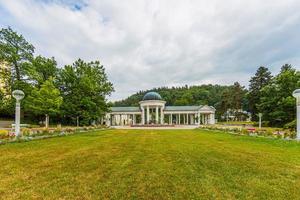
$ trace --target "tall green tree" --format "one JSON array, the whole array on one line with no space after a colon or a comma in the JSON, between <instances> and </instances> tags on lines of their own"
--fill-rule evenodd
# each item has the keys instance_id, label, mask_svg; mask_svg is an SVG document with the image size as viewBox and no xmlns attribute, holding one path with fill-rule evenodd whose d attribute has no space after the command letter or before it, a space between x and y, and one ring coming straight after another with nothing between
<instances>
[{"instance_id":1,"label":"tall green tree","mask_svg":"<svg viewBox=\"0 0 300 200\"><path fill-rule=\"evenodd\" d=\"M270 82L272 78L271 72L266 67L262 66L258 68L255 74L250 80L249 91L247 95L247 97L249 104L249 111L251 112L252 116L252 120L256 121L258 120L257 113L258 115L258 111L257 104L259 103L261 96L261 89L270 83Z\"/></svg>"},{"instance_id":2,"label":"tall green tree","mask_svg":"<svg viewBox=\"0 0 300 200\"><path fill-rule=\"evenodd\" d=\"M64 102L62 106L63 115L67 118L74 122L79 118L81 123L85 125L90 124L93 120L97 120L99 116L103 116L109 108L106 97L108 95L110 95L113 90L113 86L111 82L109 82L104 68L99 61L91 62L87 63L80 59L70 65L65 66L59 73L59 86L64 99Z\"/></svg>"},{"instance_id":3,"label":"tall green tree","mask_svg":"<svg viewBox=\"0 0 300 200\"><path fill-rule=\"evenodd\" d=\"M24 72L23 63L32 60L34 51L34 46L28 42L26 40L23 36L14 31L9 27L7 28L2 28L0 31L0 60L1 60L9 64L12 68L12 76L13 80L20 81L24 78L25 70Z\"/></svg>"},{"instance_id":4,"label":"tall green tree","mask_svg":"<svg viewBox=\"0 0 300 200\"><path fill-rule=\"evenodd\" d=\"M1 81L5 83L5 107L3 111L0 115L3 115L7 116L11 115L14 111L14 101L11 96L11 92L15 89L19 89L24 90L25 94L29 94L32 89L31 84L25 81L26 77L26 71L24 67L24 63L31 61L33 57L34 49L33 45L26 41L26 39L21 35L14 31L9 27L0 29L0 65L2 65L0 69L0 73Z\"/></svg>"},{"instance_id":5,"label":"tall green tree","mask_svg":"<svg viewBox=\"0 0 300 200\"><path fill-rule=\"evenodd\" d=\"M26 72L27 75L30 80L31 81L35 82L39 88L46 80L47 80L51 78L51 77L54 78L56 77L58 72L57 63L53 57L51 58L47 58L40 56L36 56L38 57L33 58L31 62L24 63L25 68Z\"/></svg>"},{"instance_id":6,"label":"tall green tree","mask_svg":"<svg viewBox=\"0 0 300 200\"><path fill-rule=\"evenodd\" d=\"M27 98L25 102L25 109L30 112L32 112L37 115L44 115L45 117L45 124L47 128L49 124L49 116L57 114L60 112L60 107L63 101L63 99L60 94L60 91L54 86L52 77L50 79L45 81L41 86L41 88L37 88L33 89L31 93Z\"/></svg>"},{"instance_id":7,"label":"tall green tree","mask_svg":"<svg viewBox=\"0 0 300 200\"><path fill-rule=\"evenodd\" d=\"M292 92L296 89L300 87L300 72L295 69L289 65L284 65L281 69L280 73L272 79L270 83L261 89L261 94L260 101L258 105L258 111L263 113L263 119L270 122L270 125L275 126L281 126L285 124L294 120L295 118L295 99L292 95Z\"/></svg>"}]
</instances>

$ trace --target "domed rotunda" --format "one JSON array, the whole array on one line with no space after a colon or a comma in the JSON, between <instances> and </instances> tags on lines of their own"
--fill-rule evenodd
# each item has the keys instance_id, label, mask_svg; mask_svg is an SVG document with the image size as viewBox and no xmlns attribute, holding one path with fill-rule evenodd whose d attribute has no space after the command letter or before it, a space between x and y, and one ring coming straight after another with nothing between
<instances>
[{"instance_id":1,"label":"domed rotunda","mask_svg":"<svg viewBox=\"0 0 300 200\"><path fill-rule=\"evenodd\" d=\"M112 126L171 126L188 125L192 125L196 126L202 124L215 124L215 108L211 106L206 105L192 106L187 105L185 106L166 106L166 103L159 93L152 91L146 93L141 100L138 107L111 107L111 112L107 113L105 121L107 125Z\"/></svg>"}]
</instances>

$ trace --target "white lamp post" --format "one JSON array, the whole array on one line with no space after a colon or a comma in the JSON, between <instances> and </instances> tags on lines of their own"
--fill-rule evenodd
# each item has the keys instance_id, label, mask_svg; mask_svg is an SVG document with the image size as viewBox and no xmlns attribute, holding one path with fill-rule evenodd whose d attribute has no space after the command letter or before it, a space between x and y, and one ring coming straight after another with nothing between
<instances>
[{"instance_id":1,"label":"white lamp post","mask_svg":"<svg viewBox=\"0 0 300 200\"><path fill-rule=\"evenodd\" d=\"M261 129L261 125L262 113L260 113L258 114L259 118L259 129Z\"/></svg>"},{"instance_id":2,"label":"white lamp post","mask_svg":"<svg viewBox=\"0 0 300 200\"><path fill-rule=\"evenodd\" d=\"M293 95L296 99L297 113L296 119L297 123L297 134L296 139L299 140L300 140L300 89L296 89L293 93Z\"/></svg>"},{"instance_id":3,"label":"white lamp post","mask_svg":"<svg viewBox=\"0 0 300 200\"><path fill-rule=\"evenodd\" d=\"M23 91L19 90L15 90L12 92L12 96L16 99L16 104L15 121L15 133L16 137L19 137L20 133L20 103L21 99L23 99L25 95Z\"/></svg>"}]
</instances>

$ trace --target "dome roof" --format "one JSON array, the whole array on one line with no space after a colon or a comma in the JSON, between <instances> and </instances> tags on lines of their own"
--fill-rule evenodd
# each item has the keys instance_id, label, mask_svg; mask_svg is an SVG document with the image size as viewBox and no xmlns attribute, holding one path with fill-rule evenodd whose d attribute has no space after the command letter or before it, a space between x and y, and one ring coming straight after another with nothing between
<instances>
[{"instance_id":1,"label":"dome roof","mask_svg":"<svg viewBox=\"0 0 300 200\"><path fill-rule=\"evenodd\" d=\"M300 89L296 89L293 93L294 98L295 97L299 97L300 95Z\"/></svg>"},{"instance_id":2,"label":"dome roof","mask_svg":"<svg viewBox=\"0 0 300 200\"><path fill-rule=\"evenodd\" d=\"M145 94L142 100L144 101L149 100L162 100L162 97L156 92L149 92Z\"/></svg>"}]
</instances>

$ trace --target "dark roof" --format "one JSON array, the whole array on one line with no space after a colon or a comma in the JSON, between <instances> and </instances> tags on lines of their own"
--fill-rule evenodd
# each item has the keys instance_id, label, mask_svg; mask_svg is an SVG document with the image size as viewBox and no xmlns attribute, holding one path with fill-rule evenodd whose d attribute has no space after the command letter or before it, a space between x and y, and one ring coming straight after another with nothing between
<instances>
[{"instance_id":1,"label":"dark roof","mask_svg":"<svg viewBox=\"0 0 300 200\"><path fill-rule=\"evenodd\" d=\"M162 100L162 97L156 92L149 92L145 94L142 100L144 101L147 100Z\"/></svg>"},{"instance_id":2,"label":"dark roof","mask_svg":"<svg viewBox=\"0 0 300 200\"><path fill-rule=\"evenodd\" d=\"M141 111L139 107L111 107L111 111L114 112L139 112Z\"/></svg>"},{"instance_id":3,"label":"dark roof","mask_svg":"<svg viewBox=\"0 0 300 200\"><path fill-rule=\"evenodd\" d=\"M203 106L166 106L164 110L167 111L197 111Z\"/></svg>"}]
</instances>

